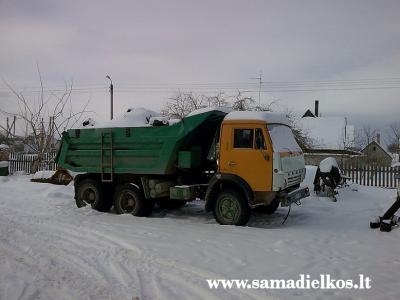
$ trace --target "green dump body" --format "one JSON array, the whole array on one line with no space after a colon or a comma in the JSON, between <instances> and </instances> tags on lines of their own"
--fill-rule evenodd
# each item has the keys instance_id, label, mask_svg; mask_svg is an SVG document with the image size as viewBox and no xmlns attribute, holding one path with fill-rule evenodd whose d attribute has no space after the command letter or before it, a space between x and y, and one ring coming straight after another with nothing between
<instances>
[{"instance_id":1,"label":"green dump body","mask_svg":"<svg viewBox=\"0 0 400 300\"><path fill-rule=\"evenodd\" d=\"M216 133L226 113L215 110L187 117L173 125L167 126L127 127L71 129L63 133L61 145L56 158L56 162L60 167L77 172L97 173L134 174L141 174L166 175L173 174L179 169L200 168L205 162Z\"/></svg>"}]
</instances>

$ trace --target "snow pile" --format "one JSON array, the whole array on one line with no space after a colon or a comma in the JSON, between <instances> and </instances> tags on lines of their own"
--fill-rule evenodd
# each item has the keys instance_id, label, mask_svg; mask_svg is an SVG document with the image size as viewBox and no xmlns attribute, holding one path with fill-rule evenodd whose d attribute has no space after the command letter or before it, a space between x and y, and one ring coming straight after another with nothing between
<instances>
[{"instance_id":1,"label":"snow pile","mask_svg":"<svg viewBox=\"0 0 400 300\"><path fill-rule=\"evenodd\" d=\"M300 152L302 151L300 147L297 143L295 139L292 131L289 127L277 124L272 124L274 125L268 125L268 128L270 136L272 141L273 147L274 152Z\"/></svg>"},{"instance_id":2,"label":"snow pile","mask_svg":"<svg viewBox=\"0 0 400 300\"><path fill-rule=\"evenodd\" d=\"M35 179L48 179L52 177L54 175L55 171L37 171L33 176L32 178Z\"/></svg>"},{"instance_id":3,"label":"snow pile","mask_svg":"<svg viewBox=\"0 0 400 300\"><path fill-rule=\"evenodd\" d=\"M393 164L390 166L394 168L395 167L400 167L400 162L398 162Z\"/></svg>"},{"instance_id":4,"label":"snow pile","mask_svg":"<svg viewBox=\"0 0 400 300\"><path fill-rule=\"evenodd\" d=\"M334 167L338 168L339 169L336 159L332 157L327 157L320 162L319 167L321 172L325 173L329 173L332 169Z\"/></svg>"},{"instance_id":5,"label":"snow pile","mask_svg":"<svg viewBox=\"0 0 400 300\"><path fill-rule=\"evenodd\" d=\"M149 120L149 125L152 126L162 126L169 125L169 122L167 117L151 117Z\"/></svg>"},{"instance_id":6,"label":"snow pile","mask_svg":"<svg viewBox=\"0 0 400 300\"><path fill-rule=\"evenodd\" d=\"M256 120L265 121L269 124L283 124L289 126L290 126L290 122L284 114L271 112L257 111L232 111L225 116L225 120Z\"/></svg>"},{"instance_id":7,"label":"snow pile","mask_svg":"<svg viewBox=\"0 0 400 300\"><path fill-rule=\"evenodd\" d=\"M0 144L0 150L5 150L10 148L8 145L4 144Z\"/></svg>"},{"instance_id":8,"label":"snow pile","mask_svg":"<svg viewBox=\"0 0 400 300\"><path fill-rule=\"evenodd\" d=\"M169 119L165 117L154 111L140 107L138 108L129 108L121 117L117 117L112 120L100 122L97 122L91 118L83 122L81 129L84 128L107 128L130 127L137 127L160 126L174 125L182 120L176 119Z\"/></svg>"},{"instance_id":9,"label":"snow pile","mask_svg":"<svg viewBox=\"0 0 400 300\"><path fill-rule=\"evenodd\" d=\"M0 168L4 168L9 166L9 162L7 161L0 161Z\"/></svg>"},{"instance_id":10,"label":"snow pile","mask_svg":"<svg viewBox=\"0 0 400 300\"><path fill-rule=\"evenodd\" d=\"M169 125L173 125L178 123L182 121L181 119L169 119L168 121Z\"/></svg>"},{"instance_id":11,"label":"snow pile","mask_svg":"<svg viewBox=\"0 0 400 300\"><path fill-rule=\"evenodd\" d=\"M228 107L203 107L205 108L198 109L193 111L189 113L186 117L189 117L200 114L212 111L219 111L224 113L228 113L232 111L232 109Z\"/></svg>"}]
</instances>

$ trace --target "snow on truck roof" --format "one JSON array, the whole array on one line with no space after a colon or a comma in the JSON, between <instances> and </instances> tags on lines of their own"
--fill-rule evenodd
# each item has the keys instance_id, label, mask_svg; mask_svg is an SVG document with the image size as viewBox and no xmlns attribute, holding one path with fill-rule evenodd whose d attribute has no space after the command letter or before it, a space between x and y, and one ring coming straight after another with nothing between
<instances>
[{"instance_id":1,"label":"snow on truck roof","mask_svg":"<svg viewBox=\"0 0 400 300\"><path fill-rule=\"evenodd\" d=\"M99 122L95 122L94 120L90 119L84 122L83 126L77 128L104 128L127 127L146 127L153 126L153 122L156 120L162 122L166 125L172 125L182 121L179 119L170 119L160 116L160 113L155 112L141 107L128 109L124 115L118 116L111 121ZM276 123L290 126L289 121L283 114L269 112L253 111L232 111L232 109L227 107L206 107L208 108L203 108L193 111L186 116L185 118L214 111L218 111L226 114L225 120L258 120L265 121L270 124Z\"/></svg>"},{"instance_id":2,"label":"snow on truck roof","mask_svg":"<svg viewBox=\"0 0 400 300\"><path fill-rule=\"evenodd\" d=\"M290 124L288 118L284 115L280 113L269 112L259 111L232 111L225 116L225 120L256 120L265 121L270 124L283 124L289 126L290 126Z\"/></svg>"}]
</instances>

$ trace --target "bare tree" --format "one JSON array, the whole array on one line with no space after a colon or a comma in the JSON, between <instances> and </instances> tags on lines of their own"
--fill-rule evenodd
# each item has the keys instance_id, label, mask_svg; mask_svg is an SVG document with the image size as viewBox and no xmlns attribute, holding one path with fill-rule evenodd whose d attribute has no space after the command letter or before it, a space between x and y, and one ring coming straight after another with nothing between
<instances>
[{"instance_id":1,"label":"bare tree","mask_svg":"<svg viewBox=\"0 0 400 300\"><path fill-rule=\"evenodd\" d=\"M16 116L16 119L23 124L24 135L23 140L24 144L29 148L30 152L37 154L39 163L44 153L54 149L55 141L61 137L61 132L75 126L88 111L86 109L89 103L89 101L76 113L72 106L72 97L73 83L69 84L65 83L65 89L59 92L45 90L43 80L38 66L37 70L40 83L40 89L37 97L29 98L25 96L24 92L20 92L13 88L9 83L4 80L3 81L15 97L17 101L17 108L15 112L9 111L5 109L0 109L1 113L6 116ZM18 138L14 133L10 133L13 138ZM7 129L0 125L3 130Z\"/></svg>"},{"instance_id":2,"label":"bare tree","mask_svg":"<svg viewBox=\"0 0 400 300\"><path fill-rule=\"evenodd\" d=\"M295 113L291 110L287 108L286 109L285 114L288 119L292 129L294 135L297 142L303 151L310 149L316 146L317 146L315 141L310 137L310 133L305 130L299 126L298 125L297 121L298 119Z\"/></svg>"},{"instance_id":3,"label":"bare tree","mask_svg":"<svg viewBox=\"0 0 400 300\"><path fill-rule=\"evenodd\" d=\"M229 105L228 97L223 93L225 92L219 92L219 93L213 96L209 96L203 95L204 101L204 102L208 104L208 107L225 107Z\"/></svg>"},{"instance_id":4,"label":"bare tree","mask_svg":"<svg viewBox=\"0 0 400 300\"><path fill-rule=\"evenodd\" d=\"M233 97L232 108L233 110L244 111L252 110L253 107L256 102L253 97L244 95L244 94L242 91L238 90L236 95Z\"/></svg>"},{"instance_id":5,"label":"bare tree","mask_svg":"<svg viewBox=\"0 0 400 300\"><path fill-rule=\"evenodd\" d=\"M358 132L358 136L357 143L360 148L363 148L370 144L374 139L376 136L378 132L375 128L372 128L370 124L367 124L362 127L361 131Z\"/></svg>"},{"instance_id":6,"label":"bare tree","mask_svg":"<svg viewBox=\"0 0 400 300\"><path fill-rule=\"evenodd\" d=\"M205 98L201 96L196 95L192 92L183 93L179 91L172 97L171 97L162 110L162 114L171 118L176 118L181 119L188 115L191 112L197 109L203 108L207 106L205 103Z\"/></svg>"},{"instance_id":7,"label":"bare tree","mask_svg":"<svg viewBox=\"0 0 400 300\"><path fill-rule=\"evenodd\" d=\"M390 124L389 137L389 145L391 148L391 150L395 150L393 152L400 154L400 122L398 122Z\"/></svg>"},{"instance_id":8,"label":"bare tree","mask_svg":"<svg viewBox=\"0 0 400 300\"><path fill-rule=\"evenodd\" d=\"M257 105L253 107L252 106L252 110L259 111L274 111L274 107L277 106L278 106L278 101L280 100L274 100L269 103L262 103Z\"/></svg>"}]
</instances>

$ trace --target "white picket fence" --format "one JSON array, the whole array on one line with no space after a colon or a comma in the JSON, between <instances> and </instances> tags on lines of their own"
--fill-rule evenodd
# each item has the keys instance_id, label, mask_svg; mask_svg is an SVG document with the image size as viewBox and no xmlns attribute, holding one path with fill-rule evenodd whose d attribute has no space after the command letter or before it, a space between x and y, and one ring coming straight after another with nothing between
<instances>
[{"instance_id":1,"label":"white picket fence","mask_svg":"<svg viewBox=\"0 0 400 300\"><path fill-rule=\"evenodd\" d=\"M11 152L9 155L9 173L12 174L16 172L24 172L28 174L33 173L34 162L38 160L38 154L33 154L15 153ZM57 166L55 162L56 153L46 153L42 155L37 171L47 170L56 170Z\"/></svg>"}]
</instances>

